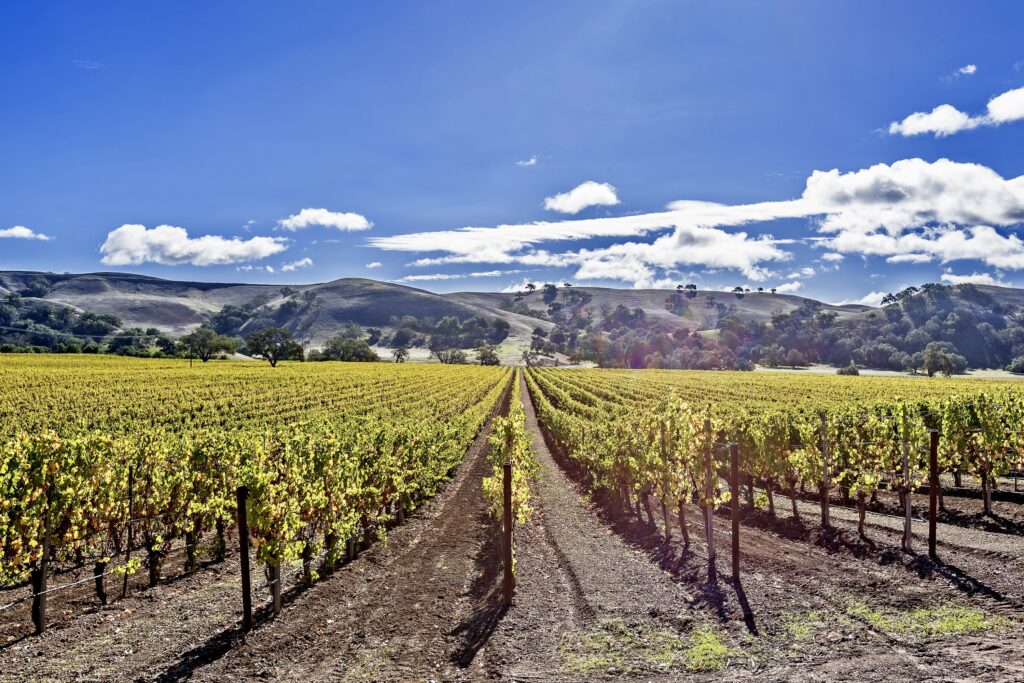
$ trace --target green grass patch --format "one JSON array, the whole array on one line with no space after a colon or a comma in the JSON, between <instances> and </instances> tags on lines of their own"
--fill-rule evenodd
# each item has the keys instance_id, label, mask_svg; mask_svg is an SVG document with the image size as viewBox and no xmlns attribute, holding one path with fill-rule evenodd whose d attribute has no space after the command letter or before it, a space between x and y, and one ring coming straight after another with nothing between
<instances>
[{"instance_id":1,"label":"green grass patch","mask_svg":"<svg viewBox=\"0 0 1024 683\"><path fill-rule=\"evenodd\" d=\"M685 654L686 670L691 671L714 671L724 668L726 664L729 650L720 637L709 628L703 628L696 631L691 635L690 642Z\"/></svg>"},{"instance_id":2,"label":"green grass patch","mask_svg":"<svg viewBox=\"0 0 1024 683\"><path fill-rule=\"evenodd\" d=\"M673 671L714 671L725 668L730 651L720 636L708 626L701 626L687 634L648 625L627 625L620 621L609 621L582 635L570 636L564 640L561 649L564 671L576 673L606 672L632 674Z\"/></svg>"},{"instance_id":3,"label":"green grass patch","mask_svg":"<svg viewBox=\"0 0 1024 683\"><path fill-rule=\"evenodd\" d=\"M903 611L873 609L863 602L850 602L847 607L848 614L869 624L877 630L890 634L924 636L955 635L995 630L1011 626L1016 622L998 615L987 615L980 609L948 602L942 604L934 608L920 608Z\"/></svg>"}]
</instances>

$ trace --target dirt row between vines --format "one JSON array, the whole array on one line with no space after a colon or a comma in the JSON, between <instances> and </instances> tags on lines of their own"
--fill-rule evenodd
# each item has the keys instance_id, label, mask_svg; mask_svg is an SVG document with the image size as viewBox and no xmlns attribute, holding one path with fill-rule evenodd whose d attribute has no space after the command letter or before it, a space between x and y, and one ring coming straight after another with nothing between
<instances>
[{"instance_id":1,"label":"dirt row between vines","mask_svg":"<svg viewBox=\"0 0 1024 683\"><path fill-rule=\"evenodd\" d=\"M778 520L760 512L746 515L740 530L742 584L731 582L731 526L727 513L715 515L718 582L708 583L707 549L701 512L695 505L686 507L691 545L684 549L675 514L670 515L671 541L665 543L661 509L655 509L655 532L647 520L614 511L601 495L591 495L586 475L578 471L550 439L545 441L529 404L527 415L542 466L564 480L564 490L576 489L580 507L588 505L591 515L601 519L597 533L612 531L626 548L608 561L585 554L570 559L569 566L598 567L614 576L632 573L637 559L663 573L663 582L674 583L674 595L646 594L651 585L640 580L627 593L642 592L633 609L625 611L626 629L612 625L620 616L613 610L596 609L591 618L607 636L594 639L592 626L559 637L559 657L549 661L568 679L702 680L782 680L963 681L1024 680L1024 647L1019 644L1024 607L1019 596L1024 570L1015 551L994 553L988 544L1008 540L1006 534L987 534L946 525L940 529L942 565L899 552L899 533L873 528L866 542L856 538L856 510L851 524L840 510L837 531L825 532L814 526L816 506L800 503L803 519L798 523L782 518L785 501L777 498ZM713 674L687 673L686 638L708 622L729 650L725 669ZM984 627L969 633L929 634L915 630L923 620L951 625L959 617L990 620ZM530 548L525 547L522 572L525 578ZM673 649L672 636L685 644Z\"/></svg>"}]
</instances>

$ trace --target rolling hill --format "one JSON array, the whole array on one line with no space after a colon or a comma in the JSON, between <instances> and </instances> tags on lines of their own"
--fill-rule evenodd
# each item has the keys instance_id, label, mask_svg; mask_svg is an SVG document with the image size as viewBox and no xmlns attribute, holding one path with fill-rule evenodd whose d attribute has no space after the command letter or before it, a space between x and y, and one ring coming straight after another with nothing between
<instances>
[{"instance_id":1,"label":"rolling hill","mask_svg":"<svg viewBox=\"0 0 1024 683\"><path fill-rule=\"evenodd\" d=\"M386 328L392 317L412 316L440 318L448 315L464 318L480 315L501 318L510 324L511 337L529 339L535 327L552 328L540 291L521 297L532 315L511 311L516 295L491 292L467 292L440 294L402 285L360 278L348 278L312 285L265 285L177 281L127 273L58 274L26 271L0 271L0 296L12 292L85 311L115 315L128 326L153 327L172 336L179 336L204 323L227 305L243 306L259 298L267 311L276 310L295 292L315 295L315 308L281 323L317 344L348 323ZM814 300L792 295L751 292L740 299L724 292L699 292L687 315L675 315L664 306L672 290L640 290L593 287L572 287L574 291L591 296L588 306L595 311L623 306L630 309L641 308L652 319L693 330L714 327L715 314L702 306L707 294L732 307L731 312L745 320L768 321L774 312L789 312ZM819 305L844 317L871 310L868 306ZM31 291L42 280L46 281L45 291ZM1024 302L1024 291L1010 290Z\"/></svg>"},{"instance_id":2,"label":"rolling hill","mask_svg":"<svg viewBox=\"0 0 1024 683\"><path fill-rule=\"evenodd\" d=\"M176 281L127 273L60 274L22 271L0 271L0 298L16 292L27 307L71 308L76 314L85 311L116 316L127 327L155 328L175 338L214 318L228 307L245 308L245 317L238 321L237 335L271 323L288 329L313 349L351 323L393 332L393 320L408 316L438 320L450 315L464 321L475 316L506 321L509 334L498 350L505 362L516 360L530 345L535 328L551 333L559 317L564 323L567 315L605 323L603 329L611 331L610 319L617 310L634 315L637 308L643 311L645 329L668 335L683 329L690 332L716 330L720 318L727 315L749 325L768 323L775 314L806 310L808 304L842 322L863 319L879 309L861 305L833 305L794 295L750 291L739 297L730 292L699 291L687 296L674 290L639 290L598 287L570 287L521 293L469 292L441 294L398 284L358 278L346 278L325 283L287 286ZM1010 318L1013 311L1024 310L1024 290L987 286L976 286Z\"/></svg>"}]
</instances>

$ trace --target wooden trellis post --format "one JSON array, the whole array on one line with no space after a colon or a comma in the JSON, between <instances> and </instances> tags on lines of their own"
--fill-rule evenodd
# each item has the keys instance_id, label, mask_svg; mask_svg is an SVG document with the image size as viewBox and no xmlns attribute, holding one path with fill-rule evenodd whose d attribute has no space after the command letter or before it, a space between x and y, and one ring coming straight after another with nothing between
<instances>
[{"instance_id":1,"label":"wooden trellis post","mask_svg":"<svg viewBox=\"0 0 1024 683\"><path fill-rule=\"evenodd\" d=\"M740 579L740 562L739 517L740 513L739 494L739 455L738 446L735 442L730 444L730 478L731 500L732 542L732 576L734 581L738 583Z\"/></svg>"},{"instance_id":2,"label":"wooden trellis post","mask_svg":"<svg viewBox=\"0 0 1024 683\"><path fill-rule=\"evenodd\" d=\"M904 529L902 545L903 551L908 553L912 552L912 531L911 498L909 476L909 443L907 437L907 422L905 414L901 419L902 425L902 454L904 519Z\"/></svg>"},{"instance_id":3,"label":"wooden trellis post","mask_svg":"<svg viewBox=\"0 0 1024 683\"><path fill-rule=\"evenodd\" d=\"M249 556L249 534L247 520L246 502L248 497L248 490L246 486L241 486L236 489L237 519L239 537L241 572L242 585L243 629L247 631L253 627L253 621L251 591L251 580Z\"/></svg>"},{"instance_id":4,"label":"wooden trellis post","mask_svg":"<svg viewBox=\"0 0 1024 683\"><path fill-rule=\"evenodd\" d=\"M820 449L823 461L823 466L820 497L821 515L821 523L824 528L830 528L829 505L829 456L827 440L827 417L822 413L821 420Z\"/></svg>"},{"instance_id":5,"label":"wooden trellis post","mask_svg":"<svg viewBox=\"0 0 1024 683\"><path fill-rule=\"evenodd\" d=\"M938 430L932 430L930 434L929 465L929 557L933 560L937 559L937 502L940 483L939 478L937 456L938 452L939 434Z\"/></svg>"},{"instance_id":6,"label":"wooden trellis post","mask_svg":"<svg viewBox=\"0 0 1024 683\"><path fill-rule=\"evenodd\" d=\"M503 598L505 606L511 606L513 597L515 584L513 569L513 519L512 496L512 463L506 462L503 466L503 511L502 534L502 547L504 571L503 584Z\"/></svg>"},{"instance_id":7,"label":"wooden trellis post","mask_svg":"<svg viewBox=\"0 0 1024 683\"><path fill-rule=\"evenodd\" d=\"M715 567L715 555L713 525L714 503L714 489L712 480L715 475L713 464L713 450L711 426L710 419L706 419L704 425L706 442L705 455L705 511L706 533L708 548L708 579L710 583L717 583L717 577Z\"/></svg>"}]
</instances>

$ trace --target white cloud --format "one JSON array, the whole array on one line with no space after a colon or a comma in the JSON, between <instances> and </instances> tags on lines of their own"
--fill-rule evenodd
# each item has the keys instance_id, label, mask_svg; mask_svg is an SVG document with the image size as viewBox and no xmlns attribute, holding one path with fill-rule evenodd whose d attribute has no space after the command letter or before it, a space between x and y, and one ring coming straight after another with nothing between
<instances>
[{"instance_id":1,"label":"white cloud","mask_svg":"<svg viewBox=\"0 0 1024 683\"><path fill-rule=\"evenodd\" d=\"M949 271L945 271L941 276L941 280L946 283L954 285L965 284L977 284L1007 287L1012 285L988 273L981 273L975 272L968 275L957 275Z\"/></svg>"},{"instance_id":2,"label":"white cloud","mask_svg":"<svg viewBox=\"0 0 1024 683\"><path fill-rule=\"evenodd\" d=\"M892 262L904 262L923 263L928 255L944 263L967 259L981 261L993 267L1018 270L1024 268L1024 242L1015 235L1002 235L992 227L982 225L963 229L952 227L942 227L895 236L879 233L844 232L829 241L829 246L837 250L868 255L886 256Z\"/></svg>"},{"instance_id":3,"label":"white cloud","mask_svg":"<svg viewBox=\"0 0 1024 683\"><path fill-rule=\"evenodd\" d=\"M977 66L973 64L968 64L956 70L952 75L953 78L958 78L964 76L969 76L975 74L977 71Z\"/></svg>"},{"instance_id":4,"label":"white cloud","mask_svg":"<svg viewBox=\"0 0 1024 683\"><path fill-rule=\"evenodd\" d=\"M990 100L987 106L989 119L997 124L1016 121L1024 118L1024 88L1019 88L1004 93Z\"/></svg>"},{"instance_id":5,"label":"white cloud","mask_svg":"<svg viewBox=\"0 0 1024 683\"><path fill-rule=\"evenodd\" d=\"M835 263L843 261L845 257L843 254L833 252L829 252L822 255L822 260Z\"/></svg>"},{"instance_id":6,"label":"white cloud","mask_svg":"<svg viewBox=\"0 0 1024 683\"><path fill-rule=\"evenodd\" d=\"M515 162L517 166L522 167L529 167L536 166L539 160L538 156L534 155L529 158L525 160L520 160Z\"/></svg>"},{"instance_id":7,"label":"white cloud","mask_svg":"<svg viewBox=\"0 0 1024 683\"><path fill-rule=\"evenodd\" d=\"M775 287L776 293L792 293L798 291L803 288L803 283L797 280L794 280Z\"/></svg>"},{"instance_id":8,"label":"white cloud","mask_svg":"<svg viewBox=\"0 0 1024 683\"><path fill-rule=\"evenodd\" d=\"M408 282L441 281L482 278L499 277L524 272L521 270L493 270L491 271L484 271L464 273L442 273L410 275L397 279L396 282Z\"/></svg>"},{"instance_id":9,"label":"white cloud","mask_svg":"<svg viewBox=\"0 0 1024 683\"><path fill-rule=\"evenodd\" d=\"M607 183L598 183L594 181L586 181L567 192L547 197L544 202L544 208L562 213L575 214L590 206L612 206L620 203L615 188Z\"/></svg>"},{"instance_id":10,"label":"white cloud","mask_svg":"<svg viewBox=\"0 0 1024 683\"><path fill-rule=\"evenodd\" d=\"M374 269L382 267L382 263L378 261L374 261L374 262L367 263L365 267L368 269Z\"/></svg>"},{"instance_id":11,"label":"white cloud","mask_svg":"<svg viewBox=\"0 0 1024 683\"><path fill-rule=\"evenodd\" d=\"M417 259L412 265L430 266L454 263L517 263L534 266L580 266L576 279L613 279L632 282L637 286L651 286L657 279L656 269L669 269L681 265L740 269L752 279L762 280L769 274L759 265L766 261L783 261L789 258L770 235L753 238L744 233L729 233L705 225L738 225L754 220L769 220L779 216L806 215L806 211L792 202L732 207L705 202L681 202L673 205L673 210L651 214L599 219L586 219L499 226L492 228L470 228L372 238L369 244L387 250L414 252L447 252L444 256ZM604 237L638 237L653 232L663 232L671 228L675 230L651 243L628 242L601 249L554 253L535 247L545 241L573 241Z\"/></svg>"},{"instance_id":12,"label":"white cloud","mask_svg":"<svg viewBox=\"0 0 1024 683\"><path fill-rule=\"evenodd\" d=\"M891 122L888 133L909 136L932 133L937 137L943 137L982 126L995 126L1024 119L1024 87L999 94L988 102L986 114L973 116L963 112L948 104L939 105L930 112L916 112L899 121Z\"/></svg>"},{"instance_id":13,"label":"white cloud","mask_svg":"<svg viewBox=\"0 0 1024 683\"><path fill-rule=\"evenodd\" d=\"M520 292L525 291L527 285L531 283L532 281L528 279L524 279L518 283L514 283L507 286L500 290L503 293L516 293Z\"/></svg>"},{"instance_id":14,"label":"white cloud","mask_svg":"<svg viewBox=\"0 0 1024 683\"><path fill-rule=\"evenodd\" d=\"M847 173L815 171L810 177L802 197L807 211L816 211L826 216L820 226L822 232L871 232L882 229L892 235L913 227L947 223L964 225L993 224L1006 226L1024 221L1024 177L1006 180L985 166L942 159L930 163L920 159L907 159L888 164L877 164L866 169Z\"/></svg>"},{"instance_id":15,"label":"white cloud","mask_svg":"<svg viewBox=\"0 0 1024 683\"><path fill-rule=\"evenodd\" d=\"M190 264L197 266L220 265L261 259L287 250L287 240L271 237L255 237L245 240L212 235L190 238L184 228L162 225L149 230L144 225L126 224L110 232L100 249L102 263L115 266L136 265L150 262L168 265Z\"/></svg>"},{"instance_id":16,"label":"white cloud","mask_svg":"<svg viewBox=\"0 0 1024 683\"><path fill-rule=\"evenodd\" d=\"M933 255L925 253L906 253L904 254L899 254L888 257L886 261L890 263L912 263L917 264L928 263L934 260Z\"/></svg>"},{"instance_id":17,"label":"white cloud","mask_svg":"<svg viewBox=\"0 0 1024 683\"><path fill-rule=\"evenodd\" d=\"M814 268L807 266L793 271L786 275L786 279L798 279L815 276L816 272Z\"/></svg>"},{"instance_id":18,"label":"white cloud","mask_svg":"<svg viewBox=\"0 0 1024 683\"><path fill-rule=\"evenodd\" d=\"M0 229L0 238L25 239L45 241L53 239L45 234L35 232L24 226L15 226L7 229Z\"/></svg>"},{"instance_id":19,"label":"white cloud","mask_svg":"<svg viewBox=\"0 0 1024 683\"><path fill-rule=\"evenodd\" d=\"M894 135L912 136L922 134L934 133L936 137L945 137L954 133L974 128L982 124L982 119L973 117L948 104L943 104L935 107L931 112L914 112L902 120L890 123L888 131Z\"/></svg>"},{"instance_id":20,"label":"white cloud","mask_svg":"<svg viewBox=\"0 0 1024 683\"><path fill-rule=\"evenodd\" d=\"M822 258L836 263L848 254L896 257L904 262L923 262L927 256L944 262L976 258L995 268L1024 269L1024 243L1014 235L1003 236L996 230L1024 223L1024 176L1008 180L984 166L941 159L934 162L908 159L851 172L815 171L808 179L803 194L797 199L742 205L726 205L700 201L672 201L667 211L616 217L550 221L416 233L369 239L370 245L381 249L441 255L418 258L412 265L427 266L456 263L486 263L579 268L576 279L613 279L649 287L668 270L684 266L738 270L756 282L773 276L766 266L792 258L785 246L794 241L777 239L769 234L755 235L722 229L786 218L812 218L821 237L809 238L829 251ZM659 235L651 242L631 241L602 248L552 252L541 247L546 243L621 237L640 238L652 234Z\"/></svg>"},{"instance_id":21,"label":"white cloud","mask_svg":"<svg viewBox=\"0 0 1024 683\"><path fill-rule=\"evenodd\" d=\"M875 307L881 307L882 299L886 296L886 292L873 291L856 300L846 300L838 302L836 305L848 305L853 304L870 306Z\"/></svg>"},{"instance_id":22,"label":"white cloud","mask_svg":"<svg viewBox=\"0 0 1024 683\"><path fill-rule=\"evenodd\" d=\"M273 267L269 265L264 266L245 265L236 267L236 271L243 272L264 271L270 273L274 273L275 271Z\"/></svg>"},{"instance_id":23,"label":"white cloud","mask_svg":"<svg viewBox=\"0 0 1024 683\"><path fill-rule=\"evenodd\" d=\"M292 272L299 269L313 266L315 262L310 258L306 257L295 261L284 264L281 268L282 272Z\"/></svg>"},{"instance_id":24,"label":"white cloud","mask_svg":"<svg viewBox=\"0 0 1024 683\"><path fill-rule=\"evenodd\" d=\"M97 70L102 68L102 64L96 61L76 59L72 60L72 64L76 67L81 69L90 70Z\"/></svg>"},{"instance_id":25,"label":"white cloud","mask_svg":"<svg viewBox=\"0 0 1024 683\"><path fill-rule=\"evenodd\" d=\"M294 231L313 226L319 226L333 228L343 231L359 231L371 229L373 225L366 217L356 213L342 212L333 212L326 209L304 208L298 213L278 221L279 226L285 230Z\"/></svg>"}]
</instances>

